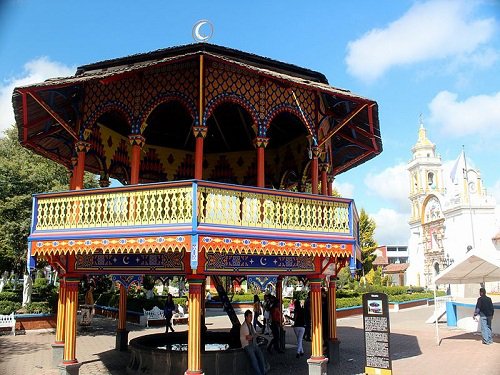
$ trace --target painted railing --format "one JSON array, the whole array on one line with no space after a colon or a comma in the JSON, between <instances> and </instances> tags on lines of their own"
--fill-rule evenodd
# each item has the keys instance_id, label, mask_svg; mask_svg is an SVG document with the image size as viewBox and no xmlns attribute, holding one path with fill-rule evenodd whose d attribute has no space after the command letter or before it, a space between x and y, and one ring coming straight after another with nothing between
<instances>
[{"instance_id":1,"label":"painted railing","mask_svg":"<svg viewBox=\"0 0 500 375\"><path fill-rule=\"evenodd\" d=\"M170 225L180 224L197 225L201 224L299 231L329 232L342 235L356 232L357 216L352 200L316 195L200 181L182 181L177 182L61 192L36 195L34 203L33 231L122 227L133 226ZM193 210L196 216L193 221Z\"/></svg>"}]
</instances>

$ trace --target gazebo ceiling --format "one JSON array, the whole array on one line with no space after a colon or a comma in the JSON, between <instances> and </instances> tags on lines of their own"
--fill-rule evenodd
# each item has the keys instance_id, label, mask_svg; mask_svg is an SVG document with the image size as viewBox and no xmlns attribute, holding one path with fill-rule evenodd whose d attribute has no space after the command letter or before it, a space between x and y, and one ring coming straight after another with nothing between
<instances>
[{"instance_id":1,"label":"gazebo ceiling","mask_svg":"<svg viewBox=\"0 0 500 375\"><path fill-rule=\"evenodd\" d=\"M255 137L269 137L268 149L282 155L275 156L282 164L291 145L305 157L296 163L304 167L307 162L307 147L318 146L324 162L330 163L330 173L336 175L370 159L382 151L377 103L342 89L331 87L323 74L263 57L215 45L200 43L165 49L81 66L73 77L51 79L39 84L16 88L13 94L13 104L20 141L27 147L70 168L76 141L84 139L92 144L94 159L88 158L86 169L95 173L103 173L103 169L113 177L123 178L123 171L114 176L112 171L127 167L122 154L127 155L127 136L140 133L146 140L145 161L162 165L155 167L158 172L150 171L148 181L173 178L174 173L167 171L166 164L190 163L179 152L194 153L193 126L208 126L204 149L206 154L229 154L236 152L247 158L252 151ZM207 110L200 122L200 56L204 56L203 75L203 108ZM250 170L252 166L239 163L239 167L233 165L232 169ZM280 166L275 173L283 173L285 166Z\"/></svg>"}]
</instances>

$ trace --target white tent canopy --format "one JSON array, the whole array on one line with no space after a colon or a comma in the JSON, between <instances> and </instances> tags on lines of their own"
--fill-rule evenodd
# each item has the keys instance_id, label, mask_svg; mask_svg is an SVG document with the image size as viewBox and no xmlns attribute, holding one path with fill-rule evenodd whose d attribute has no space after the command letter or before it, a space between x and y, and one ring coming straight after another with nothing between
<instances>
[{"instance_id":1,"label":"white tent canopy","mask_svg":"<svg viewBox=\"0 0 500 375\"><path fill-rule=\"evenodd\" d=\"M449 267L435 277L434 282L436 284L456 284L479 283L491 281L500 281L500 252L486 252L470 251L466 256Z\"/></svg>"}]
</instances>

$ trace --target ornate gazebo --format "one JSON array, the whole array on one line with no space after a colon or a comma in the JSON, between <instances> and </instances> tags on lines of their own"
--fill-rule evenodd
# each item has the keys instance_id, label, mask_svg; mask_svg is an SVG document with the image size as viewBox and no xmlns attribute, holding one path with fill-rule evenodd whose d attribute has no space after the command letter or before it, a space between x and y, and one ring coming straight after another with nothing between
<instances>
[{"instance_id":1,"label":"ornate gazebo","mask_svg":"<svg viewBox=\"0 0 500 375\"><path fill-rule=\"evenodd\" d=\"M358 217L353 200L332 197L332 184L335 176L372 158L382 151L376 102L331 86L321 73L240 51L206 43L198 43L89 64L78 68L75 76L53 79L14 90L13 103L21 144L67 167L70 178L69 191L35 195L29 248L32 255L46 259L61 275L55 350L61 350L62 369L76 363L76 324L78 284L84 274L111 274L120 285L120 304L117 334L117 349L127 348L126 293L129 286L143 275L184 275L189 282L188 374L203 374L200 343L204 281L207 276L216 276L293 275L307 277L310 283L313 339L310 366L312 371L327 362L322 350L321 284L326 277L329 283L329 339L336 342L335 309L335 275L342 266L359 258ZM100 175L100 189L83 190L83 177L85 170ZM109 178L119 180L124 186L110 187Z\"/></svg>"}]
</instances>

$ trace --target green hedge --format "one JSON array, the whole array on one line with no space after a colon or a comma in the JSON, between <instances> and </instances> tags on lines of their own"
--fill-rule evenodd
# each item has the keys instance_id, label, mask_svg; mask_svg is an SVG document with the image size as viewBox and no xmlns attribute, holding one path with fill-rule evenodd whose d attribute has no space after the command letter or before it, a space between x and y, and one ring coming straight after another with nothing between
<instances>
[{"instance_id":1,"label":"green hedge","mask_svg":"<svg viewBox=\"0 0 500 375\"><path fill-rule=\"evenodd\" d=\"M28 304L27 304L25 308L26 309L26 313L31 314L49 314L53 312L51 307L48 302L32 302Z\"/></svg>"},{"instance_id":2,"label":"green hedge","mask_svg":"<svg viewBox=\"0 0 500 375\"><path fill-rule=\"evenodd\" d=\"M21 297L20 294L19 294L15 292L1 292L0 295L0 301L10 301L14 302L19 301Z\"/></svg>"},{"instance_id":3,"label":"green hedge","mask_svg":"<svg viewBox=\"0 0 500 375\"><path fill-rule=\"evenodd\" d=\"M3 300L5 301L0 301L0 314L3 315L8 315L14 312L14 313L19 309L21 308L21 303L17 302L9 301Z\"/></svg>"}]
</instances>

